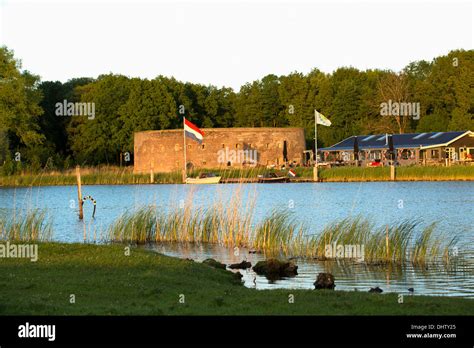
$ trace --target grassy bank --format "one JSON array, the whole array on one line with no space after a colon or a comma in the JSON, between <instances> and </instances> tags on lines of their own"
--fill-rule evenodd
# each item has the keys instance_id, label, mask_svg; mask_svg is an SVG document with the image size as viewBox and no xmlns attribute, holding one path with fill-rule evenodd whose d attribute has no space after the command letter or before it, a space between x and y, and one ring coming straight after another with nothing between
<instances>
[{"instance_id":1,"label":"grassy bank","mask_svg":"<svg viewBox=\"0 0 474 348\"><path fill-rule=\"evenodd\" d=\"M215 269L203 264L164 256L141 249L132 249L129 257L125 255L123 246L43 243L39 245L39 258L37 262L21 259L0 259L0 309L0 315L186 315L376 315L471 315L474 311L474 301L456 298L416 296L405 296L403 304L398 304L398 294L374 294L363 292L300 290L258 290L246 288L237 281L229 271ZM291 305L287 299L290 293L296 298ZM70 294L75 294L75 304L70 303ZM180 294L184 295L185 303L179 303Z\"/></svg>"},{"instance_id":2,"label":"grassy bank","mask_svg":"<svg viewBox=\"0 0 474 348\"><path fill-rule=\"evenodd\" d=\"M405 167L396 167L396 180L401 181L458 181L474 180L474 166L453 166L449 167L433 166L409 166ZM321 181L328 182L332 182L371 181L390 181L390 167L333 167L335 168L320 169L319 176Z\"/></svg>"},{"instance_id":3,"label":"grassy bank","mask_svg":"<svg viewBox=\"0 0 474 348\"><path fill-rule=\"evenodd\" d=\"M397 181L429 181L474 180L474 166L431 167L411 166L411 167L397 167ZM132 167L121 168L117 167L106 166L100 167L82 168L81 173L83 185L100 185L143 184L150 184L150 174L135 174ZM45 171L38 173L25 173L6 176L0 174L0 186L14 187L29 186L43 186L76 185L76 178L74 170L60 171ZM390 181L390 169L386 167L375 168L361 167L335 167L333 168L320 168L319 175L321 181L328 182ZM213 172L221 176L224 181L234 179L255 179L259 175L273 170L260 167L256 168L228 169L224 168L198 170L190 171L187 175L193 177L202 172ZM154 173L154 184L165 184L182 183L182 171L167 173ZM311 181L313 177L313 169L306 167L296 167L297 177L293 181Z\"/></svg>"}]
</instances>

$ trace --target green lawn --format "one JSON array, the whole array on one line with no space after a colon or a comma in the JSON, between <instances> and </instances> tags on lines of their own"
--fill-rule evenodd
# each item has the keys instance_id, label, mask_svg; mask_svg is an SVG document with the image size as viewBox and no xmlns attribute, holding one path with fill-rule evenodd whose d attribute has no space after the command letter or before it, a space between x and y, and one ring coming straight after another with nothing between
<instances>
[{"instance_id":1,"label":"green lawn","mask_svg":"<svg viewBox=\"0 0 474 348\"><path fill-rule=\"evenodd\" d=\"M474 311L474 301L464 299L416 296L405 296L403 305L398 303L396 294L373 294L362 292L325 291L307 290L258 290L246 288L237 281L229 271L215 269L200 263L164 256L141 249L132 248L130 256L125 256L124 247L119 245L98 246L94 245L48 243L39 245L39 258L36 263L23 259L0 259L0 315L7 315L163 315L336 315L347 314L440 315L447 314L472 315ZM288 303L288 295L293 293L295 300L293 304ZM75 294L75 304L70 303L70 294ZM178 303L182 293L186 303Z\"/></svg>"}]
</instances>

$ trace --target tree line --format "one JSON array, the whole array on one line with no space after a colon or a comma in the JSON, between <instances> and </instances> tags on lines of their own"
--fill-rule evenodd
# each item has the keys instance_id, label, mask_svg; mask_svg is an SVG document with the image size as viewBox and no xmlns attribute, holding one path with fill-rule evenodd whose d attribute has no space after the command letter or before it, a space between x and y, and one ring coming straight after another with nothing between
<instances>
[{"instance_id":1,"label":"tree line","mask_svg":"<svg viewBox=\"0 0 474 348\"><path fill-rule=\"evenodd\" d=\"M120 164L122 153L133 153L133 133L137 131L181 128L183 114L200 127L304 127L308 148L313 146L315 108L331 120L332 127L320 127L318 131L318 146L329 146L349 136L360 134L444 131L474 129L474 51L454 50L429 62L423 60L410 63L400 72L385 70L370 70L362 71L352 67L342 67L329 74L315 69L307 74L296 72L281 76L271 74L242 86L238 92L231 88L182 82L171 77L159 76L153 79L142 79L107 73L96 78L74 78L64 83L57 81L41 81L39 76L22 69L21 63L7 47L1 47L0 53L0 164L6 174L26 168L33 171L46 167L52 169L68 168L74 165ZM417 103L419 107L419 118L396 115L381 116L381 105L387 101ZM94 103L95 117L59 115L57 105L64 102Z\"/></svg>"}]
</instances>

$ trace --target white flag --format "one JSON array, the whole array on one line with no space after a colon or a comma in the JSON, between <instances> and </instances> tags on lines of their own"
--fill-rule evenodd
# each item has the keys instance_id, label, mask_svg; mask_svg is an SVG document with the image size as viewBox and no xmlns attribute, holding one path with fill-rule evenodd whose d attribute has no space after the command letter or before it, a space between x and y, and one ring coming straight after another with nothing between
<instances>
[{"instance_id":1,"label":"white flag","mask_svg":"<svg viewBox=\"0 0 474 348\"><path fill-rule=\"evenodd\" d=\"M316 123L322 125L327 126L331 126L331 121L328 119L323 115L316 110L315 111Z\"/></svg>"}]
</instances>

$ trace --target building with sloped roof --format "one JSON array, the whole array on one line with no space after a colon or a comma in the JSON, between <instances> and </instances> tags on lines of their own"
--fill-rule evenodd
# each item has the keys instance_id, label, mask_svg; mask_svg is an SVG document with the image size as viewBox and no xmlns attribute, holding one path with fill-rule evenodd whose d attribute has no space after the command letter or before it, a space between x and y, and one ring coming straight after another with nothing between
<instances>
[{"instance_id":1,"label":"building with sloped roof","mask_svg":"<svg viewBox=\"0 0 474 348\"><path fill-rule=\"evenodd\" d=\"M346 163L351 163L355 162L356 156L353 154L358 153L359 163L363 165L368 165L373 163L388 164L389 160L389 138L392 137L395 158L395 162L400 165L427 164L437 165L458 163L467 164L473 163L474 153L474 132L470 131L454 131L450 132L438 132L395 134L391 135L387 134L365 135L349 137L332 146L318 149L319 155L325 162Z\"/></svg>"}]
</instances>

